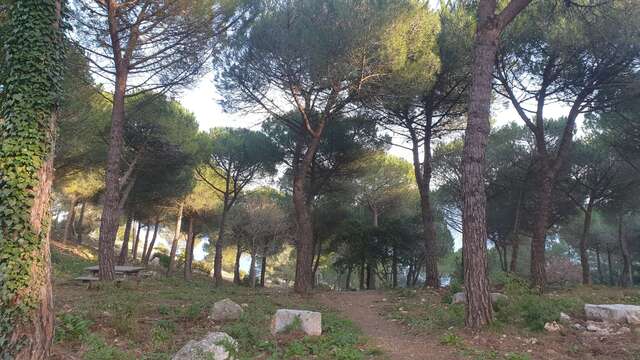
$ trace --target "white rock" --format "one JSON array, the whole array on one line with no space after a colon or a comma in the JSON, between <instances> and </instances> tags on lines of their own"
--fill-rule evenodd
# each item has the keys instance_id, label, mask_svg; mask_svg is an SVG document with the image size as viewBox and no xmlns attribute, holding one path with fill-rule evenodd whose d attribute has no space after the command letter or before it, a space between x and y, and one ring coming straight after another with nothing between
<instances>
[{"instance_id":1,"label":"white rock","mask_svg":"<svg viewBox=\"0 0 640 360\"><path fill-rule=\"evenodd\" d=\"M561 312L560 315L560 322L565 323L569 323L571 321L571 317L567 314L563 312Z\"/></svg>"},{"instance_id":2,"label":"white rock","mask_svg":"<svg viewBox=\"0 0 640 360\"><path fill-rule=\"evenodd\" d=\"M464 292L458 292L453 295L451 304L456 304L465 303L466 299L466 296ZM505 295L500 293L490 293L492 305L499 301L506 300L509 298Z\"/></svg>"},{"instance_id":3,"label":"white rock","mask_svg":"<svg viewBox=\"0 0 640 360\"><path fill-rule=\"evenodd\" d=\"M632 324L633 325L640 325L640 306L621 304L606 304L602 305L586 304L584 307L587 318L593 320L598 320Z\"/></svg>"},{"instance_id":4,"label":"white rock","mask_svg":"<svg viewBox=\"0 0 640 360\"><path fill-rule=\"evenodd\" d=\"M544 328L546 331L551 332L557 332L561 330L561 326L554 321L553 322L549 322L545 323Z\"/></svg>"},{"instance_id":5,"label":"white rock","mask_svg":"<svg viewBox=\"0 0 640 360\"><path fill-rule=\"evenodd\" d=\"M172 357L172 360L193 360L202 359L225 360L231 358L227 347L231 346L237 350L237 342L227 334L223 332L211 332L204 338L198 341L191 340Z\"/></svg>"},{"instance_id":6,"label":"white rock","mask_svg":"<svg viewBox=\"0 0 640 360\"><path fill-rule=\"evenodd\" d=\"M321 313L317 312L300 310L278 309L272 319L271 326L271 333L274 334L281 332L294 322L296 318L300 318L301 330L308 335L314 336L318 336L322 334L321 317Z\"/></svg>"},{"instance_id":7,"label":"white rock","mask_svg":"<svg viewBox=\"0 0 640 360\"><path fill-rule=\"evenodd\" d=\"M618 335L628 334L631 333L631 329L628 327L622 327L615 333Z\"/></svg>"},{"instance_id":8,"label":"white rock","mask_svg":"<svg viewBox=\"0 0 640 360\"><path fill-rule=\"evenodd\" d=\"M239 319L244 309L239 305L231 300L227 298L222 300L215 303L210 311L209 319L210 318L217 321L234 320Z\"/></svg>"}]
</instances>

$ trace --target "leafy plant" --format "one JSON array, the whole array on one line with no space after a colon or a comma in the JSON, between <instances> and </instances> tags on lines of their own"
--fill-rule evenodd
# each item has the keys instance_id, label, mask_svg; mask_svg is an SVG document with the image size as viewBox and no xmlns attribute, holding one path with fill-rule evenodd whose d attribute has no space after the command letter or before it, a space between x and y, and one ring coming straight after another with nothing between
<instances>
[{"instance_id":1,"label":"leafy plant","mask_svg":"<svg viewBox=\"0 0 640 360\"><path fill-rule=\"evenodd\" d=\"M91 325L91 321L86 319L79 315L66 313L57 317L55 332L55 341L58 342L82 340L90 333L89 328Z\"/></svg>"}]
</instances>

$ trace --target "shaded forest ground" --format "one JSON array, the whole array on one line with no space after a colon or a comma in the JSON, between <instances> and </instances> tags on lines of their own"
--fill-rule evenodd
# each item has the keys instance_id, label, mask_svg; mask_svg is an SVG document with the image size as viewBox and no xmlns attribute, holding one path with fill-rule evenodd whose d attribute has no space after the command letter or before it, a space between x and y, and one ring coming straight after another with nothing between
<instances>
[{"instance_id":1,"label":"shaded forest ground","mask_svg":"<svg viewBox=\"0 0 640 360\"><path fill-rule=\"evenodd\" d=\"M220 330L228 333L240 342L239 359L511 359L640 359L640 328L632 328L630 333L599 336L564 325L562 331L551 333L543 331L544 323L558 319L560 310L570 314L574 322L584 324L583 303L619 303L640 304L640 291L600 287L582 287L548 294L543 297L529 294L515 280L500 290L511 296L509 302L497 304L496 320L490 328L475 334L463 329L464 310L462 305L449 305L454 288L440 290L414 289L344 292L323 291L306 298L297 296L288 291L271 289L252 289L230 285L216 290L208 277L198 276L188 284L181 277L167 278L163 276L89 290L86 285L78 285L71 279L83 273L83 268L95 263L92 249L54 243L52 251L54 270L54 291L57 325L53 359L168 359L189 340L202 338L207 332ZM274 337L268 331L270 318L277 308L297 308L318 310L323 312L323 337L307 338L295 333ZM207 318L208 310L213 303L225 297L245 306L245 315L237 322L216 323Z\"/></svg>"}]
</instances>

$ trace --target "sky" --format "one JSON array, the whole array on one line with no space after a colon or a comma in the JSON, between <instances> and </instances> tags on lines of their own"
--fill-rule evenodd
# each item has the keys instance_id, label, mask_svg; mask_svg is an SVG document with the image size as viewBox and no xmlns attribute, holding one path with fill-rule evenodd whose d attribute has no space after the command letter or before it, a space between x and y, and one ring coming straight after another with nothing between
<instances>
[{"instance_id":1,"label":"sky","mask_svg":"<svg viewBox=\"0 0 640 360\"><path fill-rule=\"evenodd\" d=\"M182 105L195 115L201 130L205 131L213 127L244 127L256 130L260 128L261 122L265 118L264 114L234 114L226 113L218 103L222 96L216 91L213 76L210 72L200 80L193 88L185 90L178 98ZM492 109L495 126L499 127L512 122L523 123L514 108L504 101L496 101ZM565 105L552 104L545 107L545 116L552 118L561 117L569 112ZM412 155L409 150L398 146L392 146L389 152L394 155L401 157L410 162L412 161ZM450 230L454 238L454 246L457 251L461 246L461 234L454 230ZM201 249L195 249L195 259L202 258L204 254ZM400 141L396 137L393 141Z\"/></svg>"}]
</instances>

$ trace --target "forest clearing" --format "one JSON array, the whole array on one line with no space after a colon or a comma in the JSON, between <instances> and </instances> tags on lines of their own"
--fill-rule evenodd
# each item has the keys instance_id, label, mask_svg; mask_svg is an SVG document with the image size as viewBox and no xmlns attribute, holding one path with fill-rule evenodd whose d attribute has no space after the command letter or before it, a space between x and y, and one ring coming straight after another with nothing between
<instances>
[{"instance_id":1,"label":"forest clearing","mask_svg":"<svg viewBox=\"0 0 640 360\"><path fill-rule=\"evenodd\" d=\"M629 0L0 0L0 359L169 359L174 360L225 359L640 359L640 31L640 1Z\"/></svg>"}]
</instances>

